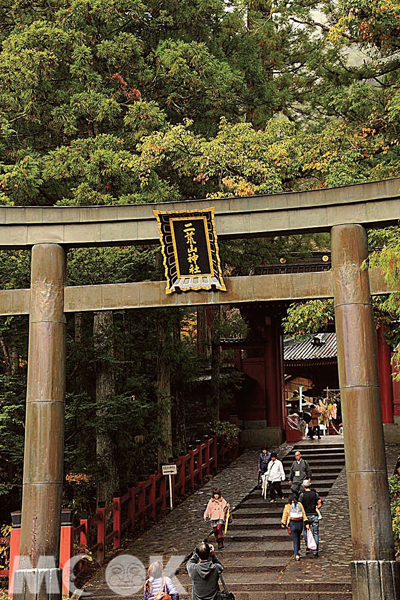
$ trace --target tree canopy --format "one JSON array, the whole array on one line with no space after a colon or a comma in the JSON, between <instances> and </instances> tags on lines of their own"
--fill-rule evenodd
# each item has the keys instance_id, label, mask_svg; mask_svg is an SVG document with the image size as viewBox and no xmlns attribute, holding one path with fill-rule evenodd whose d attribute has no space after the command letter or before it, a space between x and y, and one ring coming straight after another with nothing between
<instances>
[{"instance_id":1,"label":"tree canopy","mask_svg":"<svg viewBox=\"0 0 400 600\"><path fill-rule=\"evenodd\" d=\"M218 203L218 198L322 188L399 176L400 103L399 4L393 0L291 0L34 0L0 1L0 204L15 206L89 205L158 202L207 197ZM153 469L162 432L155 416L161 392L156 369L162 353L169 365L170 407L182 415L180 399L195 390L197 375L208 361L198 355L193 335L187 335L194 318L187 310L168 316L152 311L135 314L121 311L113 317L109 354L96 342L93 316L83 315L68 320L67 470L76 493L84 478L89 487L99 474L93 447L96 432L106 431L115 453L124 456L119 468L126 478L138 476L140 468ZM20 486L23 425L23 399L27 354L27 319L1 319L0 447L9 448L0 478L9 485ZM68 257L68 285L154 280L161 278L157 247L70 250ZM328 245L326 237L297 236L285 238L237 241L220 245L224 275L240 275L293 250L305 252ZM0 252L0 288L29 287L29 252ZM386 246L374 259L398 285L400 248L397 229L370 235L371 248ZM302 332L309 321L315 331L324 324L331 313L318 304L294 308L292 323ZM96 409L95 378L100 368L112 373L114 396L105 413ZM386 309L397 316L399 302L393 297ZM168 332L160 345L160 321ZM17 442L10 446L10 431ZM10 490L0 486L0 494Z\"/></svg>"}]
</instances>

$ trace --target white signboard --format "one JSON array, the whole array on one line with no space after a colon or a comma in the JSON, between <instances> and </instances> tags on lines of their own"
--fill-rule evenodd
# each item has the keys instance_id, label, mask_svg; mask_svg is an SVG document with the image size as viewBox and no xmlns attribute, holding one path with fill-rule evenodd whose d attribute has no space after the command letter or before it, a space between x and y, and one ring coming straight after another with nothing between
<instances>
[{"instance_id":1,"label":"white signboard","mask_svg":"<svg viewBox=\"0 0 400 600\"><path fill-rule=\"evenodd\" d=\"M162 468L162 474L165 475L176 475L177 473L177 465L163 465Z\"/></svg>"}]
</instances>

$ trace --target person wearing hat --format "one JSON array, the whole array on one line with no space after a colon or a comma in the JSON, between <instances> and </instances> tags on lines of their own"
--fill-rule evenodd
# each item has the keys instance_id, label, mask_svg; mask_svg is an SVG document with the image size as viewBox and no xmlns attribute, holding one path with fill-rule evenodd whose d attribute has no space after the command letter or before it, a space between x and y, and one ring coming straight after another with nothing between
<instances>
[{"instance_id":1,"label":"person wearing hat","mask_svg":"<svg viewBox=\"0 0 400 600\"><path fill-rule=\"evenodd\" d=\"M318 557L319 547L319 516L317 511L322 505L322 501L319 495L315 489L311 489L311 481L307 479L302 482L302 490L299 497L299 501L302 505L306 514L307 520L312 532L317 545L317 549L313 551L314 556ZM303 533L306 546L306 552L311 552L307 547L307 532L305 529Z\"/></svg>"}]
</instances>

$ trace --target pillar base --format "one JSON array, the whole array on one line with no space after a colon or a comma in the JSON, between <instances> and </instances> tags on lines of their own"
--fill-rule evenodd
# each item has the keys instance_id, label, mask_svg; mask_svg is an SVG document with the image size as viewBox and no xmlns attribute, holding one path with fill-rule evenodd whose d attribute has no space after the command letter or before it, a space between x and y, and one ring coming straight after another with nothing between
<instances>
[{"instance_id":1,"label":"pillar base","mask_svg":"<svg viewBox=\"0 0 400 600\"><path fill-rule=\"evenodd\" d=\"M400 566L397 561L381 560L370 560L366 561L354 561L351 563L352 585L353 600L399 600L400 596Z\"/></svg>"},{"instance_id":2,"label":"pillar base","mask_svg":"<svg viewBox=\"0 0 400 600\"><path fill-rule=\"evenodd\" d=\"M13 600L61 600L62 596L62 570L58 568L38 568L36 569L20 569L15 572L14 581Z\"/></svg>"}]
</instances>

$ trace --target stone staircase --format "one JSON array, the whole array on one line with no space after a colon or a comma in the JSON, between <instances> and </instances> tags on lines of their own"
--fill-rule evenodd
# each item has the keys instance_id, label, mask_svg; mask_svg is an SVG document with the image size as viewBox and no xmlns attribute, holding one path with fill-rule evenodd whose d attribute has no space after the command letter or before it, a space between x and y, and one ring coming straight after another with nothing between
<instances>
[{"instance_id":1,"label":"stone staircase","mask_svg":"<svg viewBox=\"0 0 400 600\"><path fill-rule=\"evenodd\" d=\"M350 600L352 596L349 585L330 576L329 571L325 573L325 577L317 582L307 580L307 576L299 575L306 562L318 564L319 559L304 557L306 550L302 547L303 558L298 565L293 559L293 549L292 538L279 526L284 504L281 500L274 503L263 500L258 489L254 489L233 513L233 521L226 536L225 547L218 555L225 568L225 579L229 588L235 595L237 600L249 600L255 598L261 600ZM282 460L287 476L294 458L294 450L298 448L311 467L313 486L323 498L328 494L345 463L343 445L325 445L322 440L318 445L303 443L292 451ZM290 489L287 480L282 487L286 498ZM182 583L188 586L187 576L181 575ZM322 545L320 556L323 560L324 551ZM334 527L334 523L329 524Z\"/></svg>"},{"instance_id":2,"label":"stone staircase","mask_svg":"<svg viewBox=\"0 0 400 600\"><path fill-rule=\"evenodd\" d=\"M217 554L224 566L224 577L230 591L234 593L236 600L351 600L350 570L344 569L345 581L330 568L329 556L324 555L324 544L321 544L319 558L305 556L305 549L302 541L302 560L297 564L293 559L293 548L292 539L280 525L284 502L271 503L261 497L260 490L255 487L237 507L233 514L233 522L230 526L225 541L225 548ZM328 493L345 464L343 443L333 444L331 440L329 445L322 441L308 444L303 441L284 457L283 462L287 477L294 458L294 449L299 449L305 459L309 461L313 475L313 486L324 498ZM105 585L101 584L94 595L99 600L116 600L116 596ZM186 591L191 595L191 583L183 564L176 575ZM322 519L322 530L326 527L334 528L339 525L330 519ZM283 488L286 498L290 488L286 481ZM138 593L133 597L142 600L144 594ZM164 555L171 553L171 548L164 548ZM181 600L191 598L187 595L182 595ZM211 535L209 541L214 542Z\"/></svg>"}]
</instances>

